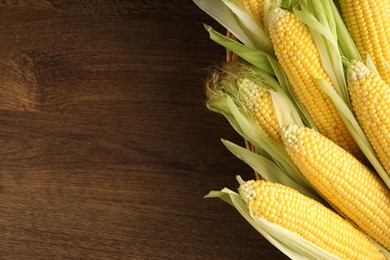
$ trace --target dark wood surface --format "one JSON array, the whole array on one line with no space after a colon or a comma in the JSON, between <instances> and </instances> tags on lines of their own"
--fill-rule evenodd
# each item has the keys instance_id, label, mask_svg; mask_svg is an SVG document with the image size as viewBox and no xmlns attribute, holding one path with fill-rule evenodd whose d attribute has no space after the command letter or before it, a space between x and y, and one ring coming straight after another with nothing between
<instances>
[{"instance_id":1,"label":"dark wood surface","mask_svg":"<svg viewBox=\"0 0 390 260\"><path fill-rule=\"evenodd\" d=\"M242 139L238 137L222 117L206 110L204 103L203 83L209 66L222 63L225 55L223 48L210 41L201 23L208 23L222 31L221 27L188 0L161 1L153 0L108 1L98 0L78 1L54 0L16 1L0 1L0 63L0 259L53 259L60 258L83 259L280 259L284 257L246 223L233 208L219 200L207 200L202 198L209 190L227 187L236 189L235 175L240 174L247 178L252 176L251 170L227 151L220 142L221 137L243 144Z\"/></svg>"}]
</instances>

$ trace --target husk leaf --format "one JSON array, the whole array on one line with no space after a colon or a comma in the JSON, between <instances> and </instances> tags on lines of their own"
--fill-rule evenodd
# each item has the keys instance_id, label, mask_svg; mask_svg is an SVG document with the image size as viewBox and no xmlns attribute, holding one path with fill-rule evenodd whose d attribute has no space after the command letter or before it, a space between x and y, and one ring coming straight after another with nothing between
<instances>
[{"instance_id":1,"label":"husk leaf","mask_svg":"<svg viewBox=\"0 0 390 260\"><path fill-rule=\"evenodd\" d=\"M249 14L242 3L237 0L193 0L196 5L206 13L216 20L228 30L245 45L249 47L258 49L267 53L273 55L273 48L270 40L255 17Z\"/></svg>"},{"instance_id":2,"label":"husk leaf","mask_svg":"<svg viewBox=\"0 0 390 260\"><path fill-rule=\"evenodd\" d=\"M313 259L339 260L341 259L308 241L296 234L284 228L274 224L262 218L254 217L238 193L236 193L227 188L225 188L220 191L210 191L204 198L219 198L233 206L256 230L272 244L290 258L294 260Z\"/></svg>"},{"instance_id":3,"label":"husk leaf","mask_svg":"<svg viewBox=\"0 0 390 260\"><path fill-rule=\"evenodd\" d=\"M293 174L296 172L287 173L271 160L270 159L248 150L229 141L222 139L223 143L228 150L238 158L242 160L252 168L256 172L260 173L263 178L268 181L282 184L286 186L290 187L311 198L316 200L324 205L328 205L327 204L324 199L319 195L313 189L304 177L300 174Z\"/></svg>"}]
</instances>

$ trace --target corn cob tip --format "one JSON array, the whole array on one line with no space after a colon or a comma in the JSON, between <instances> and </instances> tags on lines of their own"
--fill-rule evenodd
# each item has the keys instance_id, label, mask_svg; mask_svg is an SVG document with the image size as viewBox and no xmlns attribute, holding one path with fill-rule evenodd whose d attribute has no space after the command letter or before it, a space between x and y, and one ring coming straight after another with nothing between
<instances>
[{"instance_id":1,"label":"corn cob tip","mask_svg":"<svg viewBox=\"0 0 390 260\"><path fill-rule=\"evenodd\" d=\"M298 140L297 133L298 133L299 125L289 124L284 126L280 129L281 133L282 139L285 145L291 146L295 144Z\"/></svg>"},{"instance_id":2,"label":"corn cob tip","mask_svg":"<svg viewBox=\"0 0 390 260\"><path fill-rule=\"evenodd\" d=\"M254 112L258 112L259 108L259 103L258 99L265 95L269 90L266 86L259 84L253 80L245 77L243 78L239 78L237 81L238 90L239 96L240 101L245 105L248 110Z\"/></svg>"},{"instance_id":3,"label":"corn cob tip","mask_svg":"<svg viewBox=\"0 0 390 260\"><path fill-rule=\"evenodd\" d=\"M269 26L272 28L274 28L279 20L287 13L287 11L283 9L279 8L275 8L271 10L270 11L270 21Z\"/></svg>"},{"instance_id":4,"label":"corn cob tip","mask_svg":"<svg viewBox=\"0 0 390 260\"><path fill-rule=\"evenodd\" d=\"M242 181L238 180L240 184L238 190L241 197L247 204L257 196L252 184L255 181L251 180L247 181L246 182L241 179L241 180Z\"/></svg>"},{"instance_id":5,"label":"corn cob tip","mask_svg":"<svg viewBox=\"0 0 390 260\"><path fill-rule=\"evenodd\" d=\"M259 86L253 81L247 78L240 78L237 80L237 84L239 88L240 97L241 97L249 110L251 110L254 108L256 100L260 95L259 90Z\"/></svg>"},{"instance_id":6,"label":"corn cob tip","mask_svg":"<svg viewBox=\"0 0 390 260\"><path fill-rule=\"evenodd\" d=\"M367 77L371 72L370 71L362 62L355 60L349 65L347 72L347 78L348 82L355 81L359 80L359 79Z\"/></svg>"},{"instance_id":7,"label":"corn cob tip","mask_svg":"<svg viewBox=\"0 0 390 260\"><path fill-rule=\"evenodd\" d=\"M279 121L278 115L275 109L273 96L277 94L272 94L267 82L263 82L263 80L259 77L252 75L252 73L247 73L243 71L240 76L242 76L236 79L237 91L236 99L238 99L240 105L252 115L252 117L264 132L266 135L279 142L282 142L279 131L280 126Z\"/></svg>"}]
</instances>

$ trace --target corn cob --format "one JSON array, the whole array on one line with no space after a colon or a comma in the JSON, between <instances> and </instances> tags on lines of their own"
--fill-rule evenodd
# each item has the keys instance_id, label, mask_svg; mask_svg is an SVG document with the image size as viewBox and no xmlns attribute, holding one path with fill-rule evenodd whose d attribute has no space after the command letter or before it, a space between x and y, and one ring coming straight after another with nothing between
<instances>
[{"instance_id":1,"label":"corn cob","mask_svg":"<svg viewBox=\"0 0 390 260\"><path fill-rule=\"evenodd\" d=\"M279 129L281 128L277 115L273 101L273 97L271 94L271 87L268 83L253 67L246 63L241 61L234 61L224 65L222 69L213 72L206 83L206 92L208 99L207 106L212 109L220 96L226 94L230 96L238 106L238 107L247 111L251 114L254 122L258 124L265 134L277 141L282 143Z\"/></svg>"},{"instance_id":2,"label":"corn cob","mask_svg":"<svg viewBox=\"0 0 390 260\"><path fill-rule=\"evenodd\" d=\"M239 87L240 98L243 102L245 107L250 111L253 117L267 135L279 142L282 142L279 129L280 127L270 92L265 86L262 86L247 78L242 79L237 80L238 89Z\"/></svg>"},{"instance_id":3,"label":"corn cob","mask_svg":"<svg viewBox=\"0 0 390 260\"><path fill-rule=\"evenodd\" d=\"M380 76L370 71L362 62L354 61L349 67L347 71L347 76L348 88L351 100L352 107L358 121L371 144L380 162L387 173L390 174L390 101L390 88L380 77Z\"/></svg>"},{"instance_id":4,"label":"corn cob","mask_svg":"<svg viewBox=\"0 0 390 260\"><path fill-rule=\"evenodd\" d=\"M315 82L314 78L321 78L326 80L329 84L333 85L322 66L319 53L308 28L291 12L278 8L273 10L271 14L270 30L270 36L275 48L275 53L292 86L295 94L307 111L320 132L333 141L359 158L362 158L362 152L350 134L332 101L322 90L319 85Z\"/></svg>"},{"instance_id":5,"label":"corn cob","mask_svg":"<svg viewBox=\"0 0 390 260\"><path fill-rule=\"evenodd\" d=\"M262 26L263 24L264 26L264 0L241 0L242 2L250 13L255 16Z\"/></svg>"},{"instance_id":6,"label":"corn cob","mask_svg":"<svg viewBox=\"0 0 390 260\"><path fill-rule=\"evenodd\" d=\"M295 190L280 184L263 181L257 181L251 180L241 184L239 188L239 194L247 204L254 216L266 219L268 221L283 227L335 255L343 259L386 259L376 246L360 231L347 221L331 210L316 201L305 196Z\"/></svg>"},{"instance_id":7,"label":"corn cob","mask_svg":"<svg viewBox=\"0 0 390 260\"><path fill-rule=\"evenodd\" d=\"M361 56L365 58L368 53L374 61L379 73L384 81L388 84L390 84L390 72L385 63L385 60L390 63L390 1L386 0L381 1L373 0L340 0L339 2L344 22L351 36L354 41Z\"/></svg>"},{"instance_id":8,"label":"corn cob","mask_svg":"<svg viewBox=\"0 0 390 260\"><path fill-rule=\"evenodd\" d=\"M371 237L388 249L390 249L390 191L379 178L349 153L319 133L311 129L294 125L287 125L282 128L282 138L284 142L288 153L301 172L321 195Z\"/></svg>"}]
</instances>

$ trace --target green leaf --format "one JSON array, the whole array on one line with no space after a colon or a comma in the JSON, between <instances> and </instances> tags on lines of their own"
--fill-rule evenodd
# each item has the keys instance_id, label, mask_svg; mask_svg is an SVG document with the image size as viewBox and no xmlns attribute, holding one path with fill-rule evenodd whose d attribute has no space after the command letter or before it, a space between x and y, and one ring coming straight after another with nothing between
<instances>
[{"instance_id":1,"label":"green leaf","mask_svg":"<svg viewBox=\"0 0 390 260\"><path fill-rule=\"evenodd\" d=\"M282 184L286 186L290 187L311 198L316 200L324 205L327 204L313 189L304 177L300 174L296 172L286 172L281 169L276 163L271 160L265 157L250 151L233 143L226 140L222 140L223 144L227 147L228 150L238 158L242 160L252 168L256 172L260 173L262 177L268 181Z\"/></svg>"},{"instance_id":2,"label":"green leaf","mask_svg":"<svg viewBox=\"0 0 390 260\"><path fill-rule=\"evenodd\" d=\"M269 62L269 55L262 51L243 45L232 39L216 31L210 26L205 24L204 27L209 33L211 41L212 40L224 47L232 51L238 55L242 58L255 66L265 72L271 75L275 75L272 67Z\"/></svg>"},{"instance_id":3,"label":"green leaf","mask_svg":"<svg viewBox=\"0 0 390 260\"><path fill-rule=\"evenodd\" d=\"M269 54L273 54L273 50L272 43L267 35L262 28L259 22L251 15L247 11L244 5L240 1L234 0L194 0L194 3L201 9L221 24L246 46L263 51Z\"/></svg>"},{"instance_id":4,"label":"green leaf","mask_svg":"<svg viewBox=\"0 0 390 260\"><path fill-rule=\"evenodd\" d=\"M240 24L235 16L227 6L220 0L194 0L194 3L201 9L217 21L226 28L242 42L246 45L250 47L255 47L255 45L250 38L242 28Z\"/></svg>"},{"instance_id":5,"label":"green leaf","mask_svg":"<svg viewBox=\"0 0 390 260\"><path fill-rule=\"evenodd\" d=\"M255 46L258 49L271 54L273 53L273 48L272 43L270 39L263 29L263 27L257 19L257 18L248 12L244 4L239 0L222 0L238 18L240 22L243 26L248 32L247 34L251 36Z\"/></svg>"}]
</instances>

